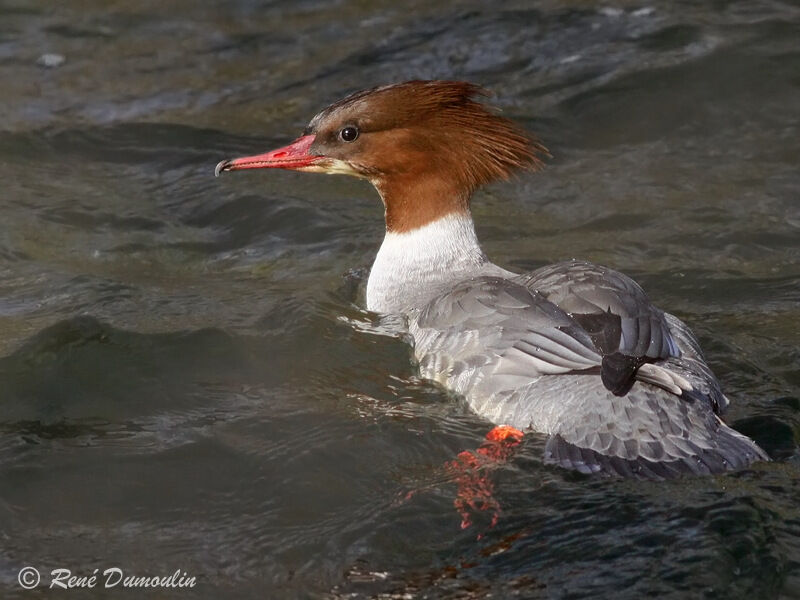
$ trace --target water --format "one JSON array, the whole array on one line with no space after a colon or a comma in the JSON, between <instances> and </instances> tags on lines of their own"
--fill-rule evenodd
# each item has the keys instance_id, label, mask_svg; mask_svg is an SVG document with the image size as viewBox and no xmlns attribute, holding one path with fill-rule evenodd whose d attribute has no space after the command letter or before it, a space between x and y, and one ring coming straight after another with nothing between
<instances>
[{"instance_id":1,"label":"water","mask_svg":"<svg viewBox=\"0 0 800 600\"><path fill-rule=\"evenodd\" d=\"M114 566L138 575L166 575L179 570L197 578L195 589L129 591L128 597L190 598L518 597L537 598L800 598L800 221L800 7L776 1L693 3L543 3L488 9L482 3L304 2L15 2L0 3L0 215L0 582L2 598L46 596L20 589L16 575L25 564L39 568L46 586L55 567L83 575ZM531 435L511 460L491 474L503 513L494 529L481 520L462 532L453 503L457 487L443 466L463 450L477 448L490 426L441 390L417 378L404 342L369 331L375 319L359 307L359 291L382 234L379 201L366 182L276 171L212 178L219 159L266 150L295 138L317 110L355 89L414 78L460 78L483 84L496 92L495 105L543 138L555 157L544 172L484 190L473 201L479 236L495 262L520 270L575 256L614 266L639 279L654 300L692 325L733 404L726 419L764 445L775 461L734 475L654 483L584 478L541 464L542 438ZM61 590L64 597L101 598L121 590Z\"/></svg>"}]
</instances>

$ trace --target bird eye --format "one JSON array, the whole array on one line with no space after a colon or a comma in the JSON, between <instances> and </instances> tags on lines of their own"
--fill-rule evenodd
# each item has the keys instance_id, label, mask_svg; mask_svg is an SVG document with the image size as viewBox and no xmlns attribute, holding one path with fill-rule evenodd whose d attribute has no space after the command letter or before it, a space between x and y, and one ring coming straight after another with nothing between
<instances>
[{"instance_id":1,"label":"bird eye","mask_svg":"<svg viewBox=\"0 0 800 600\"><path fill-rule=\"evenodd\" d=\"M346 142L352 142L356 140L359 134L359 130L353 126L349 126L342 129L339 133L341 139Z\"/></svg>"}]
</instances>

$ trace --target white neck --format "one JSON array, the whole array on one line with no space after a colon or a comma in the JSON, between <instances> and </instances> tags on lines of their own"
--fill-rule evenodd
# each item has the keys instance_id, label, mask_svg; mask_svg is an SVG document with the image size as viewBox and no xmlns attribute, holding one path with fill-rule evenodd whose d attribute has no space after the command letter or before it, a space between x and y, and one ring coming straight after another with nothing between
<instances>
[{"instance_id":1,"label":"white neck","mask_svg":"<svg viewBox=\"0 0 800 600\"><path fill-rule=\"evenodd\" d=\"M398 313L419 306L448 284L465 278L480 271L489 262L479 245L470 214L453 213L416 229L401 233L387 232L372 267L367 286L367 309L384 313Z\"/></svg>"}]
</instances>

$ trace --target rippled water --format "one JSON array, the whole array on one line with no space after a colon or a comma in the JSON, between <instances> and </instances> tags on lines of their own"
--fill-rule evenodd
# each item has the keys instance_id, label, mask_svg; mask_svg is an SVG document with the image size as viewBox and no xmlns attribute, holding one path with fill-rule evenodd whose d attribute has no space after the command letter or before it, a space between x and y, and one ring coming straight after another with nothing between
<instances>
[{"instance_id":1,"label":"rippled water","mask_svg":"<svg viewBox=\"0 0 800 600\"><path fill-rule=\"evenodd\" d=\"M627 598L800 598L800 7L788 2L541 3L490 9L482 3L378 2L26 2L0 2L0 216L0 584L3 597L38 597L16 583L21 566L36 566L46 586L51 569L66 568L83 575L114 566L139 575L169 574L178 569L198 578L195 589L131 592L131 597L188 598L428 597ZM638 278L655 301L691 323L733 404L726 418L766 447L775 461L731 476L652 483L585 478L541 464L542 438L530 435L513 459L491 473L503 513L494 529L482 521L462 531L453 503L457 487L443 466L462 450L477 448L490 426L441 390L416 378L407 347L399 339L368 332L375 319L360 308L359 291L382 234L380 202L367 184L345 178L274 172L212 178L218 159L265 150L296 137L316 111L354 89L413 78L460 78L488 86L505 113L540 135L555 155L545 172L484 190L473 201L479 234L494 261L521 270L576 256L616 267ZM46 53L63 55L64 63L50 69L36 62ZM66 597L107 597L97 589L61 593Z\"/></svg>"}]
</instances>

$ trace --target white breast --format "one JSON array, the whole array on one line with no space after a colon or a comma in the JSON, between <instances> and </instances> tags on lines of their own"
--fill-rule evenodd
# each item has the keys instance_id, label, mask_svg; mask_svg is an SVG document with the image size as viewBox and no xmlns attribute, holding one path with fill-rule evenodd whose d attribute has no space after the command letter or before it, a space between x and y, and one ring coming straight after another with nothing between
<instances>
[{"instance_id":1,"label":"white breast","mask_svg":"<svg viewBox=\"0 0 800 600\"><path fill-rule=\"evenodd\" d=\"M471 216L467 214L452 213L422 227L403 233L387 232L373 265L367 285L367 309L384 313L399 313L418 306L438 292L444 291L447 285L484 272L487 266L500 270L489 262L479 245Z\"/></svg>"}]
</instances>

